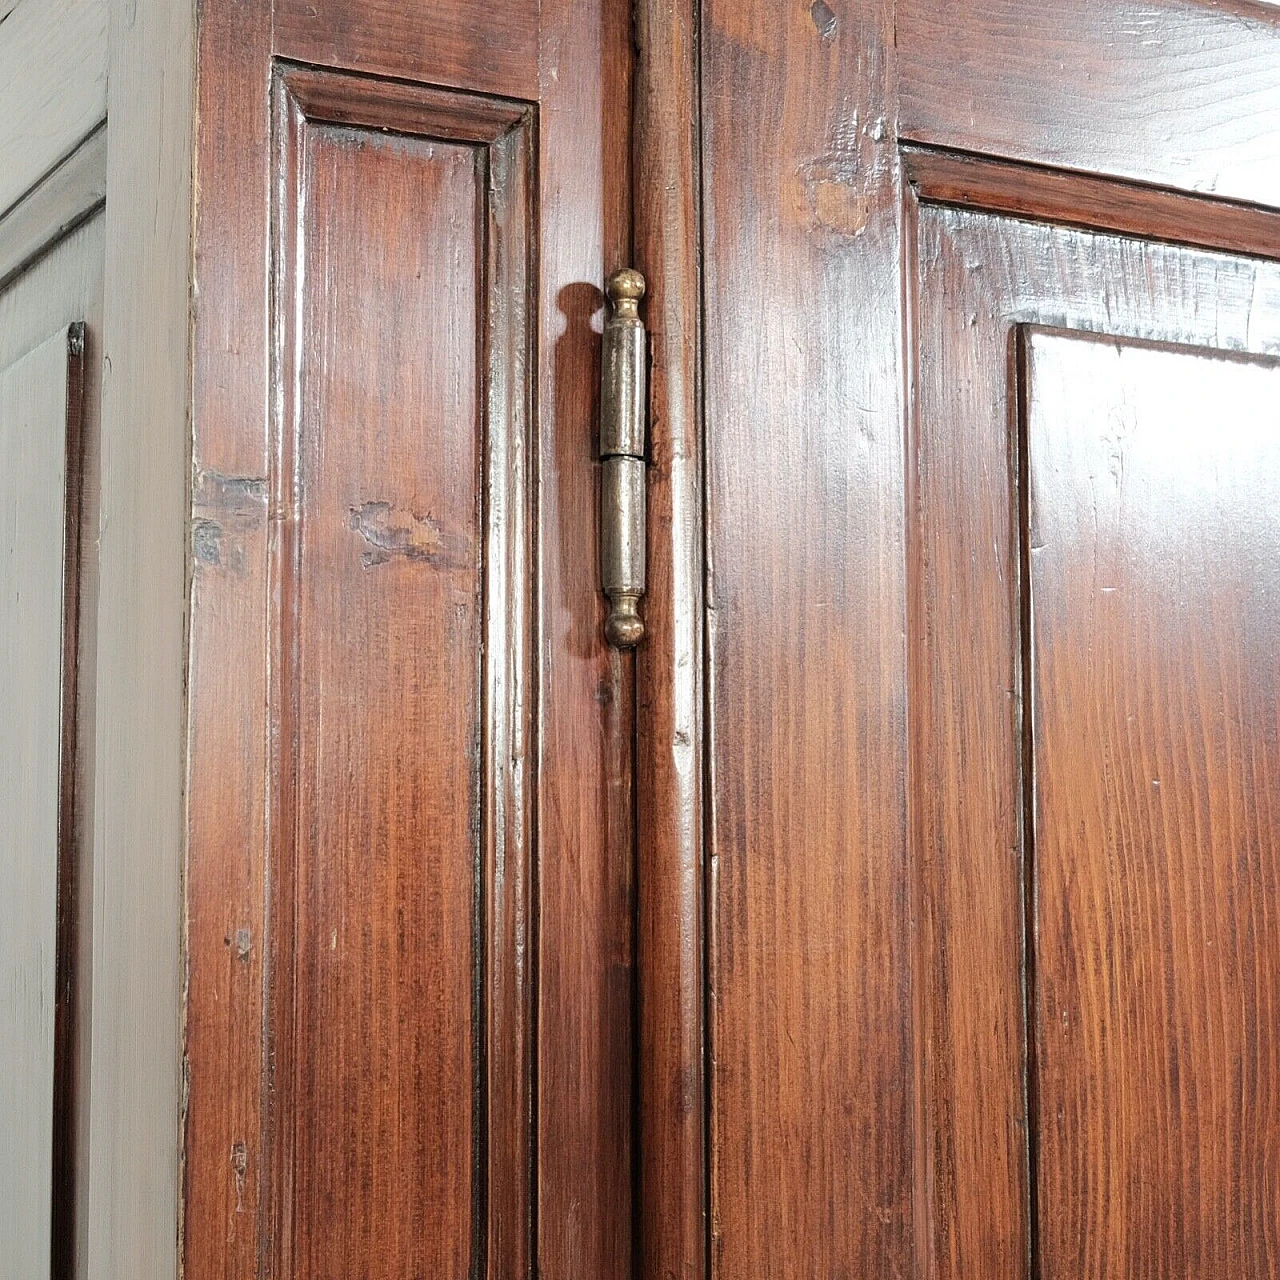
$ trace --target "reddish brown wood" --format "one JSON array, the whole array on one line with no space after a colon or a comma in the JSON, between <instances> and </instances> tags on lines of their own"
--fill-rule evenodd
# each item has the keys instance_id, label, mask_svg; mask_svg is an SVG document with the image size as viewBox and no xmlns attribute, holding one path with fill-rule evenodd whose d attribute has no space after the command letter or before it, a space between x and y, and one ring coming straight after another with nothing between
<instances>
[{"instance_id":1,"label":"reddish brown wood","mask_svg":"<svg viewBox=\"0 0 1280 1280\"><path fill-rule=\"evenodd\" d=\"M634 660L603 645L604 598L599 590L597 428L602 281L628 260L631 222L630 143L632 57L629 0L544 0L541 7L538 132L539 138L538 565L540 630L538 816L538 1268L545 1280L577 1280L585 1275L624 1280L632 1269L634 824Z\"/></svg>"},{"instance_id":2,"label":"reddish brown wood","mask_svg":"<svg viewBox=\"0 0 1280 1280\"><path fill-rule=\"evenodd\" d=\"M703 806L704 726L703 578L699 227L696 49L696 5L660 0L637 9L639 55L635 127L636 199L636 264L648 281L645 313L651 340L646 637L637 659L638 965L639 1234L640 1268L645 1275L697 1280L706 1274L707 1253L705 1121Z\"/></svg>"},{"instance_id":3,"label":"reddish brown wood","mask_svg":"<svg viewBox=\"0 0 1280 1280\"><path fill-rule=\"evenodd\" d=\"M1016 333L1019 321L1042 320L1114 338L1122 334L1214 350L1280 349L1280 270L1273 264L926 205L918 212L911 327L918 365L913 441L918 535L912 554L913 774L924 927L919 971L926 1088L924 1201L928 1275L1024 1277L1030 1252L1044 1275L1201 1275L1195 1255L1172 1248L1174 1217L1193 1220L1246 1173L1244 1150L1200 1163L1200 1190L1173 1214L1148 1203L1138 1215L1120 1209L1119 1183L1144 1177L1139 1167L1098 1160L1104 1137L1135 1123L1106 1058L1076 1063L1071 1086L1107 1101L1070 1129L1071 1159L1060 1153L1033 1200L1027 1167L1058 1111L1026 1050L1023 920L1029 902L1046 903L1044 878L1031 899L1023 833L1024 741L1039 762L1051 745L1022 714L1024 607L1019 580L1020 505ZM1134 745L1179 752L1190 738L1170 717L1186 695L1171 675L1163 696L1144 681L1092 683L1109 667L1081 595L1070 611L1036 587L1032 599L1078 671L1070 711L1087 718L1054 737L1054 773L1079 754L1083 732L1092 724L1146 725L1143 739L1110 742L1106 771L1073 773L1073 793L1126 816L1123 842L1058 858L1057 884L1091 896L1105 867L1142 861L1141 811L1125 800L1140 766ZM1149 937L1145 962L1178 976L1170 1016L1202 1007L1221 982L1190 977L1215 972L1225 939L1210 948L1191 946L1187 912L1173 913L1167 938ZM1191 812L1229 823L1246 811L1236 784L1209 792L1205 775L1194 791L1182 788ZM1080 909L1048 955L1051 968L1083 963L1097 918ZM1110 1199L1134 1249L1123 1257L1106 1253L1105 1230L1093 1210L1103 1177L1113 1178ZM1229 713L1238 770L1268 741L1265 720ZM1082 423L1123 419L1123 406L1099 409L1092 380L1070 394L1094 410L1060 427L1062 440L1089 440ZM1204 537L1233 539L1257 527L1247 510L1202 509ZM1134 878L1125 894L1112 895L1110 924L1123 938L1142 925L1140 881ZM1166 570L1205 582L1201 550L1166 539ZM1215 637L1246 593L1224 583L1220 603L1204 600L1201 615ZM1070 1009L1071 1025L1086 1039L1119 1022L1096 1005ZM1223 1024L1211 1037L1188 1037L1178 1050L1188 1072L1218 1050ZM1273 969L1275 944L1253 929L1241 968ZM1177 1141L1172 1117L1189 1131L1200 1123L1197 1100L1185 1094L1158 1141ZM1269 871L1263 842L1248 857L1253 895L1266 899ZM1273 1230L1268 1199L1254 1182L1239 1211ZM1088 497L1112 472L1100 464L1069 490L1058 466L1060 492ZM1236 639L1236 661L1253 660L1255 679L1273 682L1257 649ZM1224 1077L1200 1070L1199 1097L1210 1108ZM1179 473L1184 511L1202 489L1191 466ZM1158 1076L1148 1076L1143 1097L1156 1111L1165 1105ZM1030 980L1034 997L1044 959L1032 934ZM1194 682L1203 659L1188 654L1177 680ZM1149 1028L1151 1006L1137 1001L1130 1015ZM1130 501L1141 511L1146 490L1133 476ZM1030 653L1041 683L1049 677L1038 647ZM1252 1087L1262 1115L1269 1096L1260 1079ZM1057 1032L1061 1022L1040 1016L1040 1035ZM1216 863L1211 845L1202 844L1206 866ZM1091 665L1078 647L1093 645Z\"/></svg>"},{"instance_id":4,"label":"reddish brown wood","mask_svg":"<svg viewBox=\"0 0 1280 1280\"><path fill-rule=\"evenodd\" d=\"M1276 1228L1261 1145L1213 1146L1186 1078L1113 1122L1096 1106L1058 1141L1052 1175L1030 1176L1043 1123L1027 1036L1024 844L1024 744L1015 329L1026 321L1226 350L1276 350L1277 276L1270 264L1170 243L1274 256L1279 97L1277 24L1270 8L1250 3L1032 6L1012 0L968 0L959 6L798 4L703 5L701 105L704 203L708 708L708 902L712 1271L724 1276L904 1274L930 1278L1248 1273ZM1227 1117L1221 1065L1232 1049L1260 1071L1242 1092L1270 1124L1270 1061L1248 1019L1202 1016L1240 974L1276 967L1261 927L1245 939L1146 926L1139 896L1124 924L1118 896L1105 928L1152 941L1152 972L1202 985L1130 1020L1177 1043L1184 1070L1218 1073L1200 1085L1205 1117ZM1224 621L1206 623L1178 692L1191 708L1228 666L1204 673L1213 644L1230 642L1260 688L1276 682L1241 630L1222 640ZM1200 1173L1162 1173L1151 1194L1121 1191L1132 1135L1153 1136L1152 1114L1165 1118L1156 1148ZM1270 719L1236 694L1231 777L1270 762ZM1073 1058L1072 1099L1114 1099L1113 1057ZM1272 869L1260 852L1234 874L1240 901L1269 901ZM1097 914L1061 942L1060 970L1104 949ZM1224 781L1213 799L1195 792L1187 811L1229 810L1238 826L1248 806ZM1211 1224L1229 1186L1248 1187L1248 1202ZM1170 713L1147 710L1152 732L1180 741ZM1221 574L1225 615L1232 618L1240 580ZM1154 703L1135 683L1122 702ZM1188 898L1209 891L1187 871ZM1227 862L1206 842L1208 866Z\"/></svg>"},{"instance_id":5,"label":"reddish brown wood","mask_svg":"<svg viewBox=\"0 0 1280 1280\"><path fill-rule=\"evenodd\" d=\"M476 20L466 3L393 13L363 6L208 6L202 20L195 352L194 568L191 677L185 1261L188 1275L351 1274L363 1268L457 1270L448 1259L499 1273L630 1274L633 740L630 666L605 648L596 624L594 419L598 385L598 282L624 259L630 219L628 5L557 0ZM400 76L400 82L287 68L302 126L306 201L270 235L267 217L302 189L285 165L287 129L270 142L268 90L270 53ZM298 316L316 339L272 353L267 262L281 263L275 316L291 315L289 262L309 261ZM294 445L269 427L276 398L300 388L300 489L272 490ZM470 571L430 534L430 520L460 522L464 492L472 503ZM442 438L457 453L506 439L487 472L436 465ZM334 919L367 967L332 968ZM281 529L273 580L302 603L296 615L268 579L267 542ZM303 253L331 237L320 258L292 258L283 236L302 227ZM295 939L296 962L262 963L279 940ZM343 558L353 544L387 562ZM472 956L472 926L482 928L485 954ZM299 850L294 883L281 870Z\"/></svg>"},{"instance_id":6,"label":"reddish brown wood","mask_svg":"<svg viewBox=\"0 0 1280 1280\"><path fill-rule=\"evenodd\" d=\"M942 6L927 0L907 0L896 8L902 135L915 140L1068 169L1105 173L1173 188L1273 206L1280 204L1280 21L1273 6L1249 0L1162 0L1156 5L1134 0L1069 0L1050 5L1031 5L1019 0L967 0Z\"/></svg>"},{"instance_id":7,"label":"reddish brown wood","mask_svg":"<svg viewBox=\"0 0 1280 1280\"><path fill-rule=\"evenodd\" d=\"M703 10L702 91L704 185L709 707L709 1008L713 1273L721 1277L907 1275L912 1265L912 1085L909 885L905 833L906 766L900 253L890 75L891 19L882 5L777 5L711 0Z\"/></svg>"},{"instance_id":8,"label":"reddish brown wood","mask_svg":"<svg viewBox=\"0 0 1280 1280\"><path fill-rule=\"evenodd\" d=\"M528 1268L528 811L528 387L513 372L528 365L528 127L504 104L452 94L436 129L437 95L311 71L285 74L280 84L278 305L281 412L272 486L276 517L272 707L278 722L275 796L270 821L272 940L271 1084L276 1098L277 1274L322 1273L336 1256L382 1271L523 1273Z\"/></svg>"},{"instance_id":9,"label":"reddish brown wood","mask_svg":"<svg viewBox=\"0 0 1280 1280\"><path fill-rule=\"evenodd\" d=\"M909 146L903 149L904 171L918 197L929 202L1006 213L1054 223L1114 231L1151 239L1244 253L1268 253L1273 246L1275 215L1268 209L1103 178L970 155Z\"/></svg>"},{"instance_id":10,"label":"reddish brown wood","mask_svg":"<svg viewBox=\"0 0 1280 1280\"><path fill-rule=\"evenodd\" d=\"M1280 1155L1280 919L1280 615L1274 606L1280 567L1280 364L1032 331L1023 342L1023 384L1033 749L1035 1102L1039 1275L1050 1277L1268 1275L1280 1235L1273 1173ZM1280 313L1263 318L1275 341Z\"/></svg>"},{"instance_id":11,"label":"reddish brown wood","mask_svg":"<svg viewBox=\"0 0 1280 1280\"><path fill-rule=\"evenodd\" d=\"M499 5L467 0L407 5L388 0L278 0L274 7L273 45L276 55L297 60L530 99L538 95L539 37L539 6L535 0L513 0Z\"/></svg>"},{"instance_id":12,"label":"reddish brown wood","mask_svg":"<svg viewBox=\"0 0 1280 1280\"><path fill-rule=\"evenodd\" d=\"M207 4L199 28L199 130L194 161L197 190L193 340L192 582L188 672L185 1062L186 1096L183 1207L183 1264L190 1280L257 1277L271 1238L262 1231L272 1183L264 1174L264 1007L266 799L272 779L267 756L268 529L269 283L269 75L265 60L271 20L269 0L254 0L246 5Z\"/></svg>"}]
</instances>

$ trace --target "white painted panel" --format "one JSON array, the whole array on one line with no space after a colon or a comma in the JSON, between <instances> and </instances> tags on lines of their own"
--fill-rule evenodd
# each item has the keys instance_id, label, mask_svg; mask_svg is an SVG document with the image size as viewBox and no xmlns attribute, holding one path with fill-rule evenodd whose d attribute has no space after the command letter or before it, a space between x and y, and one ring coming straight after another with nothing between
<instances>
[{"instance_id":1,"label":"white painted panel","mask_svg":"<svg viewBox=\"0 0 1280 1280\"><path fill-rule=\"evenodd\" d=\"M69 332L64 330L0 373L0 878L0 1128L6 1152L0 1170L0 1279L37 1280L50 1274L56 932L68 366Z\"/></svg>"},{"instance_id":2,"label":"white painted panel","mask_svg":"<svg viewBox=\"0 0 1280 1280\"><path fill-rule=\"evenodd\" d=\"M0 25L0 214L10 207L58 161L67 155L107 114L108 0L20 0Z\"/></svg>"}]
</instances>

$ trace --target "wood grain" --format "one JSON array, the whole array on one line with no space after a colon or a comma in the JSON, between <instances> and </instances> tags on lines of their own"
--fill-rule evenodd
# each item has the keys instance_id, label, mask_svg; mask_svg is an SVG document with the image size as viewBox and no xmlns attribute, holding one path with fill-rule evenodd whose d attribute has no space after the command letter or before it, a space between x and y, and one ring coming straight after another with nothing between
<instances>
[{"instance_id":1,"label":"wood grain","mask_svg":"<svg viewBox=\"0 0 1280 1280\"><path fill-rule=\"evenodd\" d=\"M1147 239L1266 256L1274 254L1276 219L1272 210L1177 191L1157 189L1088 174L1055 170L972 155L907 146L903 150L904 171L917 197L928 202L1009 214L1057 224L1118 232Z\"/></svg>"},{"instance_id":2,"label":"wood grain","mask_svg":"<svg viewBox=\"0 0 1280 1280\"><path fill-rule=\"evenodd\" d=\"M465 1267L522 1275L536 1262L546 1276L630 1274L633 726L629 666L602 644L593 536L599 281L624 259L629 226L627 4L587 0L545 2L519 63L490 60L462 5L349 17L360 30L348 41L339 6L297 44L289 14L272 27L270 5L210 4L202 11L196 298L187 1061L191 1086L186 1137L185 1263L188 1276L255 1274L263 1255L276 1273L286 1266L294 1191L305 1190L308 1232L337 1242L324 1266L360 1268L359 1196L331 1222L322 1213L341 1171L294 1165L280 1142L293 1124L312 1148L360 1159L381 1188L393 1174L332 1107L319 1121L276 1088L289 1067L259 1028L280 1028L288 965L264 965L275 925L264 916L264 893L278 889L262 816L283 784L302 787L322 831L368 801L289 771L267 719L269 646L281 632L267 578L272 434L266 415L282 376L269 360L268 212L273 168L266 87L271 50L405 75L403 82L285 67L294 99L339 156L356 147L382 174L378 200L351 178L336 208L368 239L391 212L400 269L384 257L368 281L355 267L368 246L335 242L347 292L313 300L346 316L345 343L324 352L335 398L364 386L362 423L343 418L327 427L350 450L366 450L363 424L380 422L382 402L411 404L446 371L431 372L435 346L460 369L471 351L475 416L433 412L434 430L459 443L524 408L528 425L486 474L458 475L432 467L424 424L399 419L397 451L383 459L360 453L383 488L469 485L500 545L479 543L487 612L470 609L469 651L440 632L442 651L397 640L398 669L341 662L327 620L338 607L308 575L325 556L302 557L299 584L313 595L311 640L333 663L323 691L346 709L345 684L376 681L389 705L397 684L420 723L428 705L454 729L431 745L411 740L408 761L440 761L444 781L485 765L492 821L526 822L525 846L488 846L484 936L494 983L480 994L486 1022L452 1020L434 1066L422 1044L413 1062L456 1083L468 1064L481 1076L470 1115L488 1147L463 1145L458 1168L432 1165L396 1230L371 1246L412 1258L468 1246ZM329 518L329 538L389 544L388 562L349 570L362 591L370 573L435 583L464 570L431 568L421 525L382 511L377 493ZM430 1099L400 1087L384 1051L363 1074L321 1053L312 1078L353 1081L369 1116L435 1116ZM409 854L425 840L416 808L396 789L385 833L406 887L446 884L457 907L463 864L419 864ZM303 870L337 910L394 901L387 878L364 884L337 838ZM355 721L346 738L388 788L392 745L413 728L388 710L388 728ZM484 261L466 301L456 253L513 242L485 212L525 226L525 258ZM446 208L462 182L414 191L418 172L452 165L465 150L476 166L471 219ZM404 1017L421 1027L432 1008L458 1009L458 956L446 954L446 995L428 985ZM342 350L385 348L385 392L342 372ZM479 764L458 737L475 679L487 690ZM297 943L324 974L324 922L312 914ZM457 932L432 934L424 927L405 935L409 956L445 945ZM334 1043L353 1045L366 1004L349 1000ZM450 284L444 307L419 294L418 269ZM530 615L521 626L500 602L531 591ZM422 1158L431 1126L405 1129L406 1152ZM300 744L321 742L316 715L297 719ZM457 705L430 692L448 673L463 696ZM436 802L442 830L459 819L445 788ZM422 32L453 23L459 40L428 41ZM457 1127L440 1119L434 1130L436 1157ZM450 84L508 96L496 100L427 86ZM385 601L384 650L401 615ZM422 634L429 604L405 596ZM510 662L537 659L522 686ZM516 497L529 505L522 533L514 522ZM536 136L528 106L512 96L540 100ZM338 990L333 972L313 992Z\"/></svg>"},{"instance_id":3,"label":"wood grain","mask_svg":"<svg viewBox=\"0 0 1280 1280\"><path fill-rule=\"evenodd\" d=\"M922 890L921 1016L926 1057L924 1143L928 1263L937 1277L1023 1277L1031 1255L1049 1268L1048 1244L1096 1193L1099 1168L1087 1159L1059 1168L1051 1195L1027 1178L1040 1130L1054 1115L1028 1066L1023 985L1026 876L1032 863L1024 835L1022 612L1016 335L1018 323L1035 322L1094 333L1227 351L1280 352L1280 269L1260 261L926 205L918 211L911 323L917 371L913 426L917 540L912 554L913 774L930 782L916 792L916 843ZM1052 1254L1055 1275L1084 1274L1102 1238L1076 1236ZM1202 1274L1166 1251L1160 1264L1112 1258L1107 1274ZM1156 706L1158 699L1111 685L1109 715ZM1131 761L1117 747L1107 785L1114 796ZM1169 547L1170 571L1186 574L1196 556ZM1082 858L1075 854L1061 872L1081 885ZM1163 1228L1154 1214L1145 1227L1153 1249ZM1205 1204L1216 1194L1209 1167L1203 1167ZM1220 511L1211 527L1225 538L1231 521ZM1077 690L1075 701L1096 707L1100 694ZM1076 945L1085 943L1083 918L1072 921ZM1078 613L1057 623L1070 636ZM1253 1213L1271 1201L1253 1192ZM1172 729L1162 741L1183 741Z\"/></svg>"},{"instance_id":4,"label":"wood grain","mask_svg":"<svg viewBox=\"0 0 1280 1280\"><path fill-rule=\"evenodd\" d=\"M266 798L272 784L267 723L269 363L269 107L264 52L270 41L270 0L205 5L199 29L199 94L193 175L201 193L195 221L192 371L191 615L189 629L187 748L188 760L184 1064L186 1076L182 1261L188 1280L258 1275L259 1259L270 1254L272 1236L262 1229L273 1183L265 1163L264 1124L271 1119L264 1083L266 892Z\"/></svg>"},{"instance_id":5,"label":"wood grain","mask_svg":"<svg viewBox=\"0 0 1280 1280\"><path fill-rule=\"evenodd\" d=\"M6 159L0 173L0 216L9 210L35 183L69 153L105 118L107 107L107 85L109 0L21 0L4 18L0 30L0 154Z\"/></svg>"},{"instance_id":6,"label":"wood grain","mask_svg":"<svg viewBox=\"0 0 1280 1280\"><path fill-rule=\"evenodd\" d=\"M536 98L538 90L539 46L539 5L533 0L491 5L480 0L450 0L446 3L404 5L391 0L279 0L273 5L275 54L306 62L403 77L515 97Z\"/></svg>"},{"instance_id":7,"label":"wood grain","mask_svg":"<svg viewBox=\"0 0 1280 1280\"><path fill-rule=\"evenodd\" d=\"M703 455L701 383L701 305L697 37L697 5L660 0L637 7L638 76L634 133L636 264L649 286L644 309L650 337L647 591L645 601L646 639L637 656L637 905L639 1256L643 1274L701 1280L707 1269L707 1198L705 1018L704 774Z\"/></svg>"},{"instance_id":8,"label":"wood grain","mask_svg":"<svg viewBox=\"0 0 1280 1280\"><path fill-rule=\"evenodd\" d=\"M529 742L528 382L527 270L530 253L527 130L505 105L448 94L445 136L466 115L473 141L442 141L433 127L435 94L297 71L282 79L279 319L283 404L270 498L280 516L272 566L280 612L273 628L277 790L272 815L272 1079L277 1096L278 1273L339 1274L356 1261L377 1271L520 1273L528 1267L529 999ZM408 128L412 94L418 101L416 135L379 133L387 120ZM317 114L336 96L348 105L336 123Z\"/></svg>"},{"instance_id":9,"label":"wood grain","mask_svg":"<svg viewBox=\"0 0 1280 1280\"><path fill-rule=\"evenodd\" d=\"M538 131L538 609L539 613L537 1267L544 1280L574 1280L587 1275L623 1280L633 1274L635 797L632 767L635 737L633 660L605 645L598 555L599 465L597 458L602 287L607 274L629 262L631 223L630 138L632 67L629 0L542 0L539 38Z\"/></svg>"},{"instance_id":10,"label":"wood grain","mask_svg":"<svg viewBox=\"0 0 1280 1280\"><path fill-rule=\"evenodd\" d=\"M913 1255L911 909L905 838L906 734L900 242L889 66L890 17L880 5L777 5L710 0L703 10L702 72L707 490L709 985L712 1270L719 1277L908 1275Z\"/></svg>"},{"instance_id":11,"label":"wood grain","mask_svg":"<svg viewBox=\"0 0 1280 1280\"><path fill-rule=\"evenodd\" d=\"M925 0L907 0L896 11L902 136L924 142L1272 206L1280 205L1280 21L1273 6L1246 0L1164 0L1156 6L1135 0L1076 0L1034 7L1017 0L967 0L944 8Z\"/></svg>"},{"instance_id":12,"label":"wood grain","mask_svg":"<svg viewBox=\"0 0 1280 1280\"><path fill-rule=\"evenodd\" d=\"M1280 1243L1273 1174L1280 1154L1280 1052L1273 1034L1280 1006L1280 628L1275 599L1280 547L1280 365L1032 331L1023 346L1034 755L1034 991L1040 1275L1048 1277L1267 1275Z\"/></svg>"}]
</instances>

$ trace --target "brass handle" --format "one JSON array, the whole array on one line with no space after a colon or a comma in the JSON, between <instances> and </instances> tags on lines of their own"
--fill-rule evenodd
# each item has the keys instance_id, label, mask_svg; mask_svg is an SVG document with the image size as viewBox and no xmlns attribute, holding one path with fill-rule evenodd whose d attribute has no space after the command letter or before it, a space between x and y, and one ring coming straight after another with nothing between
<instances>
[{"instance_id":1,"label":"brass handle","mask_svg":"<svg viewBox=\"0 0 1280 1280\"><path fill-rule=\"evenodd\" d=\"M602 462L601 514L601 570L603 590L611 602L605 629L607 642L622 649L636 646L644 636L644 623L637 608L645 590L645 520L646 334L637 309L646 287L643 276L631 268L612 273L605 287L612 308L603 334L600 451Z\"/></svg>"}]
</instances>

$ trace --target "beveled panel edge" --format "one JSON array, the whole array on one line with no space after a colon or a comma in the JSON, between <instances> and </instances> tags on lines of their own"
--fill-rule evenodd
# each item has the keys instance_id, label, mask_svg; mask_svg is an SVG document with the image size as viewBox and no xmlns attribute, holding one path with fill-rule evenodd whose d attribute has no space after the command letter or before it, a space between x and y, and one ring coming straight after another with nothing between
<instances>
[{"instance_id":1,"label":"beveled panel edge","mask_svg":"<svg viewBox=\"0 0 1280 1280\"><path fill-rule=\"evenodd\" d=\"M486 96L446 87L320 68L278 60L276 77L307 121L349 126L443 141L489 146L511 130L528 125L534 112L533 105L522 101Z\"/></svg>"},{"instance_id":2,"label":"beveled panel edge","mask_svg":"<svg viewBox=\"0 0 1280 1280\"><path fill-rule=\"evenodd\" d=\"M900 148L904 174L918 199L924 203L946 205L1187 246L1280 260L1280 211L1272 209L1114 178L904 142Z\"/></svg>"},{"instance_id":3,"label":"beveled panel edge","mask_svg":"<svg viewBox=\"0 0 1280 1280\"><path fill-rule=\"evenodd\" d=\"M271 361L280 390L273 402L267 491L272 531L269 578L274 584L268 626L273 811L283 791L287 809L273 812L268 824L268 975L293 972L292 926L278 916L284 887L273 853L294 822L292 787L281 787L297 732L280 695L290 678L290 608L295 590L287 514L299 496L291 459L294 308L286 304L285 285L297 252L297 171L307 127L333 125L476 147L484 255L481 267L481 519L481 744L475 954L475 1083L472 1277L530 1274L533 1265L535 1180L536 836L537 670L534 474L536 456L536 109L532 104L365 75L305 67L277 60L273 73ZM291 1079L276 1075L276 1052L268 1049L267 1134L269 1249L278 1264L292 1262L288 1236L291 1151ZM264 1020L272 1043L286 1038L285 1056L292 1056L292 986L282 1007L270 975Z\"/></svg>"},{"instance_id":4,"label":"beveled panel edge","mask_svg":"<svg viewBox=\"0 0 1280 1280\"><path fill-rule=\"evenodd\" d=\"M0 218L0 290L54 245L104 205L106 197L107 171L107 127L104 119L91 130L72 152L57 164Z\"/></svg>"}]
</instances>

